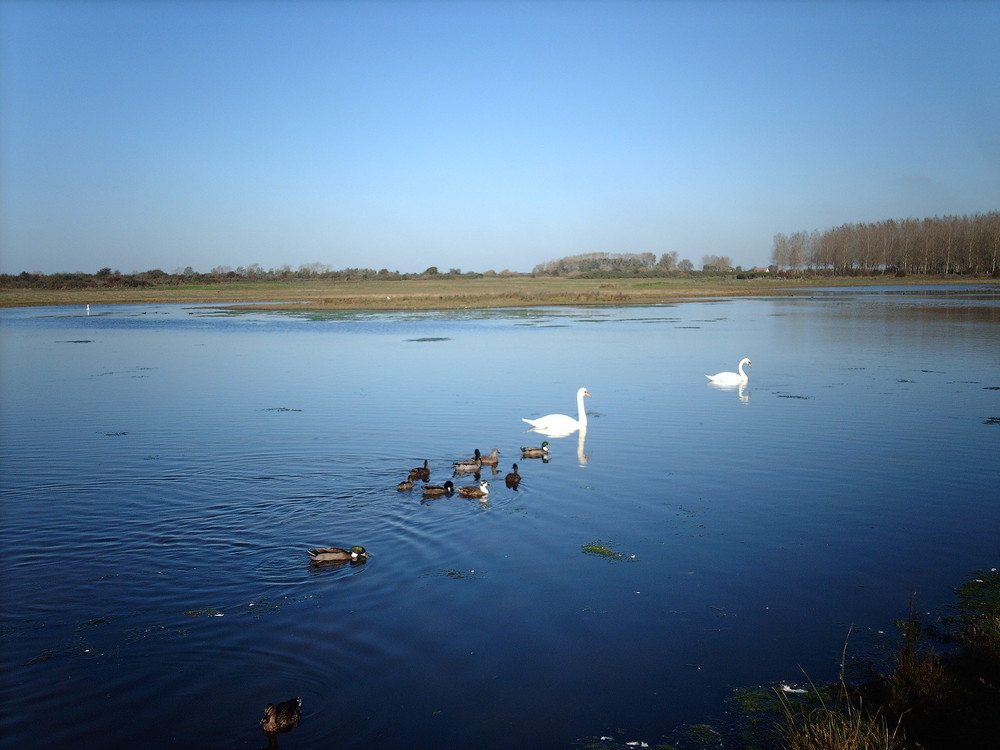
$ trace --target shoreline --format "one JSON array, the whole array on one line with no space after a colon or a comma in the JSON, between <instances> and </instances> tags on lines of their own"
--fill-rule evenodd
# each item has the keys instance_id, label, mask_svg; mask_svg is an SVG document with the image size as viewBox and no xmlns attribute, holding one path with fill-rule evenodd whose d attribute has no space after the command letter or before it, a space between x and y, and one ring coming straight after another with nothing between
<instances>
[{"instance_id":1,"label":"shoreline","mask_svg":"<svg viewBox=\"0 0 1000 750\"><path fill-rule=\"evenodd\" d=\"M449 279L421 279L390 281L355 281L251 282L208 285L94 289L0 289L0 307L149 304L180 303L259 310L358 310L389 311L509 308L548 306L628 306L677 303L716 298L794 295L825 288L846 287L948 285L982 285L1000 287L1000 281L989 277L908 277L852 277L779 279L761 278L744 280L715 278L625 278L591 279L556 277Z\"/></svg>"}]
</instances>

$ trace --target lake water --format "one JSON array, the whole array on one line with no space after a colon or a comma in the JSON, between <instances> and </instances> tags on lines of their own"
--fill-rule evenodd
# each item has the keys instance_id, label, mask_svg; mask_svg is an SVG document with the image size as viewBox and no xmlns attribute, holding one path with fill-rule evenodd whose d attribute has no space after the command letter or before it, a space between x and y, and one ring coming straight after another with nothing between
<instances>
[{"instance_id":1,"label":"lake water","mask_svg":"<svg viewBox=\"0 0 1000 750\"><path fill-rule=\"evenodd\" d=\"M942 608L973 571L1000 565L1000 291L994 286L823 291L792 298L731 299L637 308L558 308L427 313L239 314L187 305L2 309L2 663L4 679L0 734L9 748L264 747L269 742L259 725L265 703L303 697L301 725L273 739L284 748L570 748L583 739L611 735L617 743L677 738L678 727L723 718L738 687L835 678L848 629L859 649L905 615L912 592L922 612ZM423 501L419 491L398 492L395 485L427 458L434 484L451 478L451 462L496 447L503 455L487 503L454 497ZM552 412L573 413L577 387L590 389L586 434L551 439L551 460L521 460L519 448L545 440L520 420ZM363 544L373 556L364 564L310 567L306 548ZM743 355L754 361L747 388L707 386L704 374L733 369ZM514 461L524 479L516 492L503 485ZM603 544L621 559L583 551Z\"/></svg>"}]
</instances>

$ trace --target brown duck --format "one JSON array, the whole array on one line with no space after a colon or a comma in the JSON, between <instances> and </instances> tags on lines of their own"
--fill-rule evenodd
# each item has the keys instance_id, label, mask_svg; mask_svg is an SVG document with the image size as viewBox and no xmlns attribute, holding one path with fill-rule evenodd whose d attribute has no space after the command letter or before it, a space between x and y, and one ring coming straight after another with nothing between
<instances>
[{"instance_id":1,"label":"brown duck","mask_svg":"<svg viewBox=\"0 0 1000 750\"><path fill-rule=\"evenodd\" d=\"M278 704L266 704L264 711L264 716L260 722L264 731L271 733L288 731L299 724L301 716L300 709L302 701L301 696Z\"/></svg>"}]
</instances>

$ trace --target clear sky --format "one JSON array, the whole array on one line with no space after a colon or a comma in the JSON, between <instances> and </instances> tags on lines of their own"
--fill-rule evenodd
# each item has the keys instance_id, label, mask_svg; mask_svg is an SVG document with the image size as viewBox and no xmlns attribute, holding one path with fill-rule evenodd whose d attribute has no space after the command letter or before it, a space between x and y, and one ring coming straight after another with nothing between
<instances>
[{"instance_id":1,"label":"clear sky","mask_svg":"<svg viewBox=\"0 0 1000 750\"><path fill-rule=\"evenodd\" d=\"M417 272L427 268L528 271L540 262L585 252L675 252L699 265L704 254L726 255L743 267L769 264L774 234L827 228L850 222L1000 211L1000 2L657 2L548 0L495 2L314 1L284 2L68 2L4 0L0 10L0 272L165 269L321 264Z\"/></svg>"}]
</instances>

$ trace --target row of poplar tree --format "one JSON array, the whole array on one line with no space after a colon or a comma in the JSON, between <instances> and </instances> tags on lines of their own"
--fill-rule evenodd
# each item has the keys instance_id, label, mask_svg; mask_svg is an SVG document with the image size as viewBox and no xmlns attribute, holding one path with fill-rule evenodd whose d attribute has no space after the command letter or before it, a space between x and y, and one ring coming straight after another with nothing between
<instances>
[{"instance_id":1,"label":"row of poplar tree","mask_svg":"<svg viewBox=\"0 0 1000 750\"><path fill-rule=\"evenodd\" d=\"M1000 274L1000 211L969 215L846 224L824 231L798 232L788 235L779 233L774 237L773 262L779 269L797 271L810 269L831 271L836 275L896 272L900 274Z\"/></svg>"}]
</instances>

